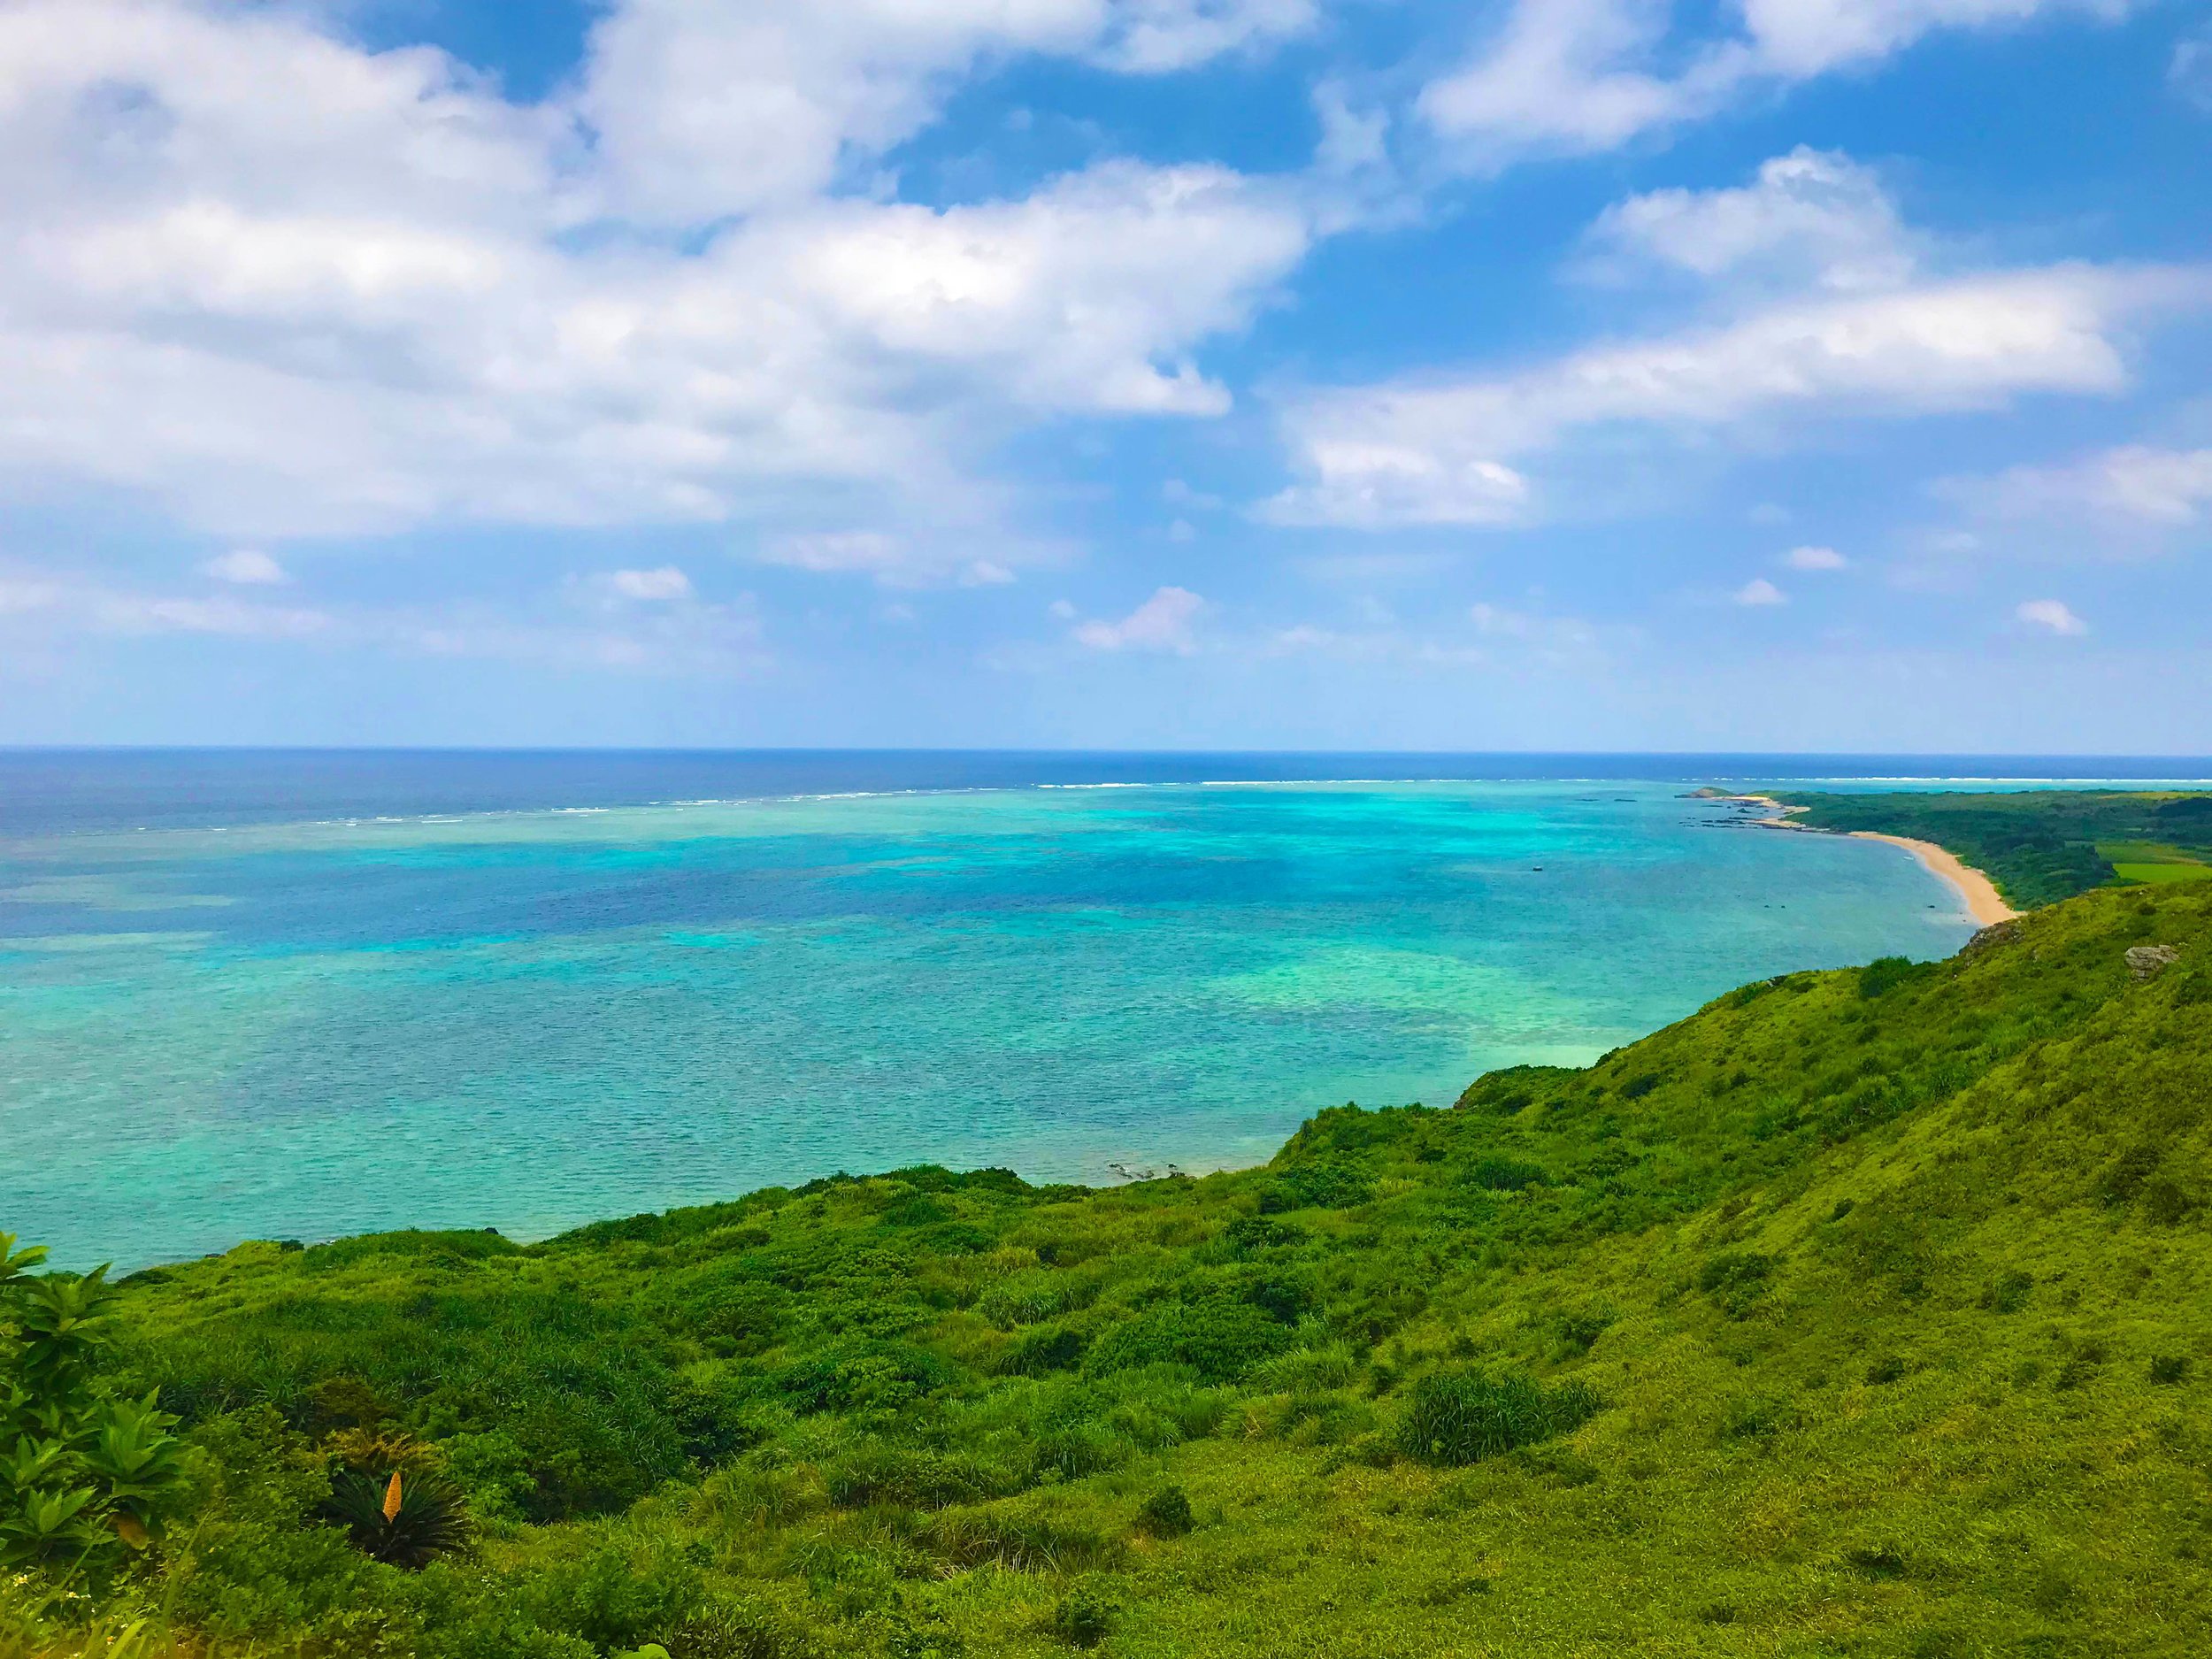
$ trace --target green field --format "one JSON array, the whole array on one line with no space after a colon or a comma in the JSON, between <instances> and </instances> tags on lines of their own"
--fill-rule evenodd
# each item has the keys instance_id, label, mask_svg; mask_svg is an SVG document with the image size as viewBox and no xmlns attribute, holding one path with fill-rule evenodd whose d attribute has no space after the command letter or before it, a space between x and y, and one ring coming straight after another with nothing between
<instances>
[{"instance_id":1,"label":"green field","mask_svg":"<svg viewBox=\"0 0 2212 1659\"><path fill-rule=\"evenodd\" d=\"M2108 842L2098 844L2098 853L2110 863L2119 879L2124 882L2147 883L2188 881L2212 877L2212 867L2182 848L2152 842Z\"/></svg>"},{"instance_id":2,"label":"green field","mask_svg":"<svg viewBox=\"0 0 2212 1659\"><path fill-rule=\"evenodd\" d=\"M1126 1655L2195 1655L2212 1611L2212 887L2181 884L2099 891L2039 912L1951 962L1793 975L1746 987L1585 1071L1525 1068L1480 1079L1453 1110L1325 1112L1263 1170L1091 1192L926 1168L757 1193L725 1205L609 1223L525 1248L485 1233L391 1234L306 1248L263 1243L127 1280L84 1400L158 1389L189 1479L161 1488L142 1552L115 1534L116 1487L78 1469L96 1525L78 1549L25 1546L41 1479L19 1453L0 1497L0 1656L101 1652L575 1659L660 1647L675 1659L1098 1654ZM37 1344L0 1345L24 1444ZM144 1618L140 1647L110 1649L86 1621ZM2178 959L2139 979L2126 950L2170 944ZM13 1287L19 1339L35 1325L35 1279Z\"/></svg>"}]
</instances>

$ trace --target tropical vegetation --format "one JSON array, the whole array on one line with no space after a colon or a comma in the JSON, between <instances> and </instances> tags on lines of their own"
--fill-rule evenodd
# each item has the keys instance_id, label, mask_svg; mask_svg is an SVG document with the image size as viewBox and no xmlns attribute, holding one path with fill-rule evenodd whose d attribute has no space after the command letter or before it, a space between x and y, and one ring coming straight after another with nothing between
<instances>
[{"instance_id":1,"label":"tropical vegetation","mask_svg":"<svg viewBox=\"0 0 2212 1659\"><path fill-rule=\"evenodd\" d=\"M1452 1108L1323 1111L1263 1169L1087 1190L927 1167L828 1179L518 1245L490 1233L399 1233L311 1245L265 1241L106 1284L8 1255L2 1314L0 1659L100 1653L551 1659L975 1655L2197 1655L2212 1612L2212 883L2101 887L1989 933L1953 960L1793 974L1747 986L1587 1068L1519 1067L1479 1079Z\"/></svg>"},{"instance_id":2,"label":"tropical vegetation","mask_svg":"<svg viewBox=\"0 0 2212 1659\"><path fill-rule=\"evenodd\" d=\"M1948 792L1782 795L1775 797L1794 809L1793 819L1808 827L1848 833L1868 831L1936 842L1990 875L2006 898L2022 908L2050 903L2101 886L2146 884L2212 878L2212 793L2049 790L1983 794Z\"/></svg>"}]
</instances>

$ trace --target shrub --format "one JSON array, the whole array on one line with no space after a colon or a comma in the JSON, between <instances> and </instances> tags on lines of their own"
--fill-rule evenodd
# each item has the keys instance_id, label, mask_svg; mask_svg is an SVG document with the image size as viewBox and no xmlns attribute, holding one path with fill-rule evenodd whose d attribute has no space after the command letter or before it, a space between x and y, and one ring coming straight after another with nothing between
<instances>
[{"instance_id":1,"label":"shrub","mask_svg":"<svg viewBox=\"0 0 2212 1659\"><path fill-rule=\"evenodd\" d=\"M1171 1302L1156 1305L1110 1326L1092 1347L1086 1367L1095 1375L1158 1363L1186 1364L1208 1381L1229 1382L1240 1379L1262 1362L1287 1349L1294 1339L1291 1330L1260 1309L1225 1296L1213 1296L1194 1303Z\"/></svg>"},{"instance_id":2,"label":"shrub","mask_svg":"<svg viewBox=\"0 0 2212 1659\"><path fill-rule=\"evenodd\" d=\"M188 1482L183 1445L171 1432L179 1419L157 1409L156 1396L113 1399L93 1380L96 1363L111 1337L114 1293L106 1284L104 1267L86 1275L28 1272L45 1260L43 1248L14 1249L14 1235L0 1233L0 1570L41 1568L104 1578L127 1550L143 1550L183 1502Z\"/></svg>"},{"instance_id":3,"label":"shrub","mask_svg":"<svg viewBox=\"0 0 2212 1659\"><path fill-rule=\"evenodd\" d=\"M1262 1216L1314 1208L1349 1208L1366 1202L1374 1195L1371 1185L1356 1170L1337 1164L1319 1163L1296 1165L1275 1175L1261 1187L1258 1207Z\"/></svg>"},{"instance_id":4,"label":"shrub","mask_svg":"<svg viewBox=\"0 0 2212 1659\"><path fill-rule=\"evenodd\" d=\"M1550 1389L1524 1372L1456 1371L1431 1373L1417 1382L1400 1428L1400 1443L1409 1456L1445 1467L1468 1464L1577 1429L1601 1408L1596 1396L1585 1386L1573 1381Z\"/></svg>"},{"instance_id":5,"label":"shrub","mask_svg":"<svg viewBox=\"0 0 2212 1659\"><path fill-rule=\"evenodd\" d=\"M671 1659L799 1659L812 1649L803 1632L774 1613L750 1601L718 1597L693 1610L670 1638L666 1645Z\"/></svg>"},{"instance_id":6,"label":"shrub","mask_svg":"<svg viewBox=\"0 0 2212 1659\"><path fill-rule=\"evenodd\" d=\"M1079 1583L1058 1601L1049 1623L1051 1632L1073 1647L1087 1649L1098 1646L1110 1633L1118 1609L1103 1590L1094 1586Z\"/></svg>"},{"instance_id":7,"label":"shrub","mask_svg":"<svg viewBox=\"0 0 2212 1659\"><path fill-rule=\"evenodd\" d=\"M1470 1166L1463 1179L1467 1185L1479 1189L1494 1191L1516 1191L1550 1184L1550 1176L1541 1166L1525 1161L1495 1156L1486 1156Z\"/></svg>"},{"instance_id":8,"label":"shrub","mask_svg":"<svg viewBox=\"0 0 2212 1659\"><path fill-rule=\"evenodd\" d=\"M2176 1355L2164 1355L2153 1357L2148 1367L2149 1380L2157 1385L2175 1385L2185 1380L2190 1370L2190 1362L2185 1356Z\"/></svg>"},{"instance_id":9,"label":"shrub","mask_svg":"<svg viewBox=\"0 0 2212 1659\"><path fill-rule=\"evenodd\" d=\"M1301 1227L1277 1222L1257 1216L1236 1217L1224 1230L1222 1237L1233 1254L1245 1256L1264 1249L1293 1247L1308 1241L1311 1235Z\"/></svg>"},{"instance_id":10,"label":"shrub","mask_svg":"<svg viewBox=\"0 0 2212 1659\"><path fill-rule=\"evenodd\" d=\"M1610 1326L1613 1318L1609 1312L1586 1310L1562 1311L1554 1317L1552 1323L1561 1351L1577 1355L1586 1354Z\"/></svg>"},{"instance_id":11,"label":"shrub","mask_svg":"<svg viewBox=\"0 0 2212 1659\"><path fill-rule=\"evenodd\" d=\"M1155 1538L1176 1538L1188 1533L1194 1526L1194 1517L1187 1496L1179 1486L1170 1485L1155 1493L1145 1501L1139 1512L1138 1522L1141 1530Z\"/></svg>"},{"instance_id":12,"label":"shrub","mask_svg":"<svg viewBox=\"0 0 2212 1659\"><path fill-rule=\"evenodd\" d=\"M1979 1300L1979 1306L1987 1311L2008 1315L2021 1311L2026 1305L2034 1281L2031 1275L2016 1270L2009 1270L2002 1274L1984 1291Z\"/></svg>"},{"instance_id":13,"label":"shrub","mask_svg":"<svg viewBox=\"0 0 2212 1659\"><path fill-rule=\"evenodd\" d=\"M1742 1397L1732 1402L1723 1419L1721 1432L1724 1439L1769 1440L1785 1430L1797 1426L1801 1418L1789 1402L1766 1395L1755 1394Z\"/></svg>"},{"instance_id":14,"label":"shrub","mask_svg":"<svg viewBox=\"0 0 2212 1659\"><path fill-rule=\"evenodd\" d=\"M1042 1376L1053 1371L1074 1369L1081 1363L1090 1342L1081 1331L1064 1325L1037 1327L1023 1333L1000 1356L996 1367L1002 1374L1032 1377Z\"/></svg>"},{"instance_id":15,"label":"shrub","mask_svg":"<svg viewBox=\"0 0 2212 1659\"><path fill-rule=\"evenodd\" d=\"M1856 992L1861 999L1875 1000L1919 975L1923 966L1901 955L1877 958L1861 969L1856 979Z\"/></svg>"},{"instance_id":16,"label":"shrub","mask_svg":"<svg viewBox=\"0 0 2212 1659\"><path fill-rule=\"evenodd\" d=\"M1741 1317L1763 1293L1779 1258L1753 1252L1722 1252L1710 1258L1700 1271L1698 1286L1714 1298L1730 1316Z\"/></svg>"}]
</instances>

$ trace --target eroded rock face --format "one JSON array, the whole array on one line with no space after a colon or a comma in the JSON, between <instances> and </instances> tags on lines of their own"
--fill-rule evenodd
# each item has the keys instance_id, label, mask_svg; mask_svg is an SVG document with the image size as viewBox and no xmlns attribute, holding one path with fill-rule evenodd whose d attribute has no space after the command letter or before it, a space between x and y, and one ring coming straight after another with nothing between
<instances>
[{"instance_id":1,"label":"eroded rock face","mask_svg":"<svg viewBox=\"0 0 2212 1659\"><path fill-rule=\"evenodd\" d=\"M1972 955L2006 943L2016 938L2021 930L2017 919L2000 922L1983 927L1968 941L1961 954Z\"/></svg>"},{"instance_id":2,"label":"eroded rock face","mask_svg":"<svg viewBox=\"0 0 2212 1659\"><path fill-rule=\"evenodd\" d=\"M2137 980L2147 980L2179 960L2179 952L2174 947L2167 945L2141 945L2129 948L2124 954L2126 962L2132 975Z\"/></svg>"}]
</instances>

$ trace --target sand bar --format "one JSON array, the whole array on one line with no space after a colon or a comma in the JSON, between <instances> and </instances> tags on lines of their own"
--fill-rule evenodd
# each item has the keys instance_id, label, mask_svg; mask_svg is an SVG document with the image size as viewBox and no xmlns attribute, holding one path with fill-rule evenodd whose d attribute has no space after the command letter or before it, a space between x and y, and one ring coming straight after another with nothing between
<instances>
[{"instance_id":1,"label":"sand bar","mask_svg":"<svg viewBox=\"0 0 2212 1659\"><path fill-rule=\"evenodd\" d=\"M1875 832L1847 832L1854 838L1880 841L1909 850L1926 868L1952 885L1960 895L1967 911L1978 926L1986 926L2014 918L2019 914L2005 902L1989 876L1934 842ZM1768 795L1744 795L1727 798L1767 807L1774 816L1757 820L1763 826L1810 833L1826 833L1791 821L1786 815L1805 809L1789 807Z\"/></svg>"}]
</instances>

